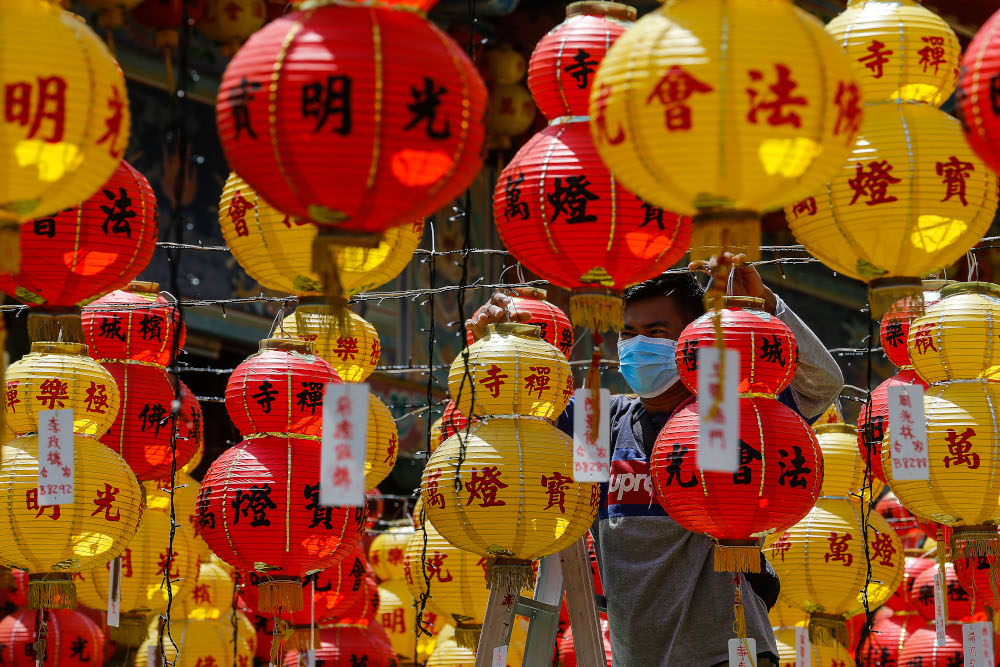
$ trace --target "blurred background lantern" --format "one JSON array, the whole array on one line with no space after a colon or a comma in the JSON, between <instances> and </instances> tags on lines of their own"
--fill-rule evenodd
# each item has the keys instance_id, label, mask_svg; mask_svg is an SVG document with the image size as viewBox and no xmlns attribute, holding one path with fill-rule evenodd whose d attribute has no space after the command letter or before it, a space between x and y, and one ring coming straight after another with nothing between
<instances>
[{"instance_id":1,"label":"blurred background lantern","mask_svg":"<svg viewBox=\"0 0 1000 667\"><path fill-rule=\"evenodd\" d=\"M386 633L393 651L400 660L410 662L419 652L419 644L416 640L415 626L417 618L413 599L404 580L400 578L381 582L378 587L379 598L378 621ZM418 656L418 662L424 662L429 655Z\"/></svg>"},{"instance_id":2,"label":"blurred background lantern","mask_svg":"<svg viewBox=\"0 0 1000 667\"><path fill-rule=\"evenodd\" d=\"M56 217L59 212L91 197L116 172L130 137L130 115L123 73L105 45L79 17L61 10L57 4L27 0L12 0L3 3L0 60L8 64L0 81L7 92L4 120L0 127L0 220L22 222ZM16 249L10 249L0 264L5 273L17 274ZM46 58L35 57L41 39L46 45ZM11 247L5 235L4 248Z\"/></svg>"},{"instance_id":3,"label":"blurred background lantern","mask_svg":"<svg viewBox=\"0 0 1000 667\"><path fill-rule=\"evenodd\" d=\"M227 57L232 57L239 49L242 43L263 26L266 18L264 0L205 0L205 8L203 14L196 24L196 28L206 37L219 43L222 54Z\"/></svg>"},{"instance_id":4,"label":"blurred background lantern","mask_svg":"<svg viewBox=\"0 0 1000 667\"><path fill-rule=\"evenodd\" d=\"M445 407L442 415L441 436L441 443L460 431L465 431L470 420L458 410L457 406L453 400L449 400ZM474 423L479 420L473 416L472 421Z\"/></svg>"},{"instance_id":5,"label":"blurred background lantern","mask_svg":"<svg viewBox=\"0 0 1000 667\"><path fill-rule=\"evenodd\" d=\"M173 89L172 55L179 43L179 34L185 17L189 26L196 24L203 16L205 9L205 0L142 0L132 11L132 16L140 24L155 31L156 45L164 51L164 63L168 88Z\"/></svg>"},{"instance_id":6,"label":"blurred background lantern","mask_svg":"<svg viewBox=\"0 0 1000 667\"><path fill-rule=\"evenodd\" d=\"M389 667L398 663L391 648L378 640L373 629L365 627L346 625L335 625L318 630L320 642L314 650L314 660L325 665L365 665L365 667ZM298 667L305 656L293 651L285 656L283 664L287 667Z\"/></svg>"},{"instance_id":7,"label":"blurred background lantern","mask_svg":"<svg viewBox=\"0 0 1000 667\"><path fill-rule=\"evenodd\" d=\"M491 108L489 115L489 148L509 149L513 138L527 131L533 123L536 115L536 108L530 93L523 83L527 68L525 57L506 42L484 53L481 62L485 64L489 75Z\"/></svg>"},{"instance_id":8,"label":"blurred background lantern","mask_svg":"<svg viewBox=\"0 0 1000 667\"><path fill-rule=\"evenodd\" d=\"M197 576L190 588L189 594L177 600L179 617L189 620L216 620L222 618L233 609L235 583L233 569L212 554L199 563Z\"/></svg>"},{"instance_id":9,"label":"blurred background lantern","mask_svg":"<svg viewBox=\"0 0 1000 667\"><path fill-rule=\"evenodd\" d=\"M378 577L379 581L400 580L404 579L404 555L408 544L415 533L409 518L390 523L387 529L375 536L368 549L368 555L374 574Z\"/></svg>"},{"instance_id":10,"label":"blurred background lantern","mask_svg":"<svg viewBox=\"0 0 1000 667\"><path fill-rule=\"evenodd\" d=\"M560 667L577 667L578 663L572 629L570 626L567 630L562 640L557 643L557 647ZM610 640L610 626L607 619L601 618L600 623L601 634L603 642L605 661L608 667L612 666L612 656Z\"/></svg>"},{"instance_id":11,"label":"blurred background lantern","mask_svg":"<svg viewBox=\"0 0 1000 667\"><path fill-rule=\"evenodd\" d=\"M925 626L915 630L905 640L899 654L897 664L905 665L912 664L918 664L922 667L945 667L963 664L963 648L962 627L961 623L948 623L946 627L946 643L942 646L938 646L936 640L936 632L934 626Z\"/></svg>"},{"instance_id":12,"label":"blurred background lantern","mask_svg":"<svg viewBox=\"0 0 1000 667\"><path fill-rule=\"evenodd\" d=\"M905 549L916 548L923 539L924 535L912 513L904 507L890 490L886 490L876 503L873 509L885 518L899 537ZM881 469L881 462L880 458L876 461Z\"/></svg>"},{"instance_id":13,"label":"blurred background lantern","mask_svg":"<svg viewBox=\"0 0 1000 667\"><path fill-rule=\"evenodd\" d=\"M824 31L820 21L786 1L759 3L752 0L679 0L647 14L612 46L596 74L590 96L590 125L598 152L620 183L651 204L682 214L695 214L692 258L706 258L724 248L747 254L753 260L759 253L759 212L801 199L801 195L819 189L847 156L862 118L861 96L847 56ZM782 34L781 40L760 39L762 34ZM734 72L730 63L741 63Z\"/></svg>"},{"instance_id":14,"label":"blurred background lantern","mask_svg":"<svg viewBox=\"0 0 1000 667\"><path fill-rule=\"evenodd\" d=\"M871 631L861 650L862 664L877 665L897 665L902 664L899 659L902 648L909 636L926 625L925 621L913 612L907 612L906 615L895 614L879 620L873 624Z\"/></svg>"},{"instance_id":15,"label":"blurred background lantern","mask_svg":"<svg viewBox=\"0 0 1000 667\"><path fill-rule=\"evenodd\" d=\"M155 198L147 179L123 160L117 160L117 167L102 187L80 203L73 201L48 215L21 224L18 245L21 258L18 271L0 272L0 289L37 310L57 315L73 310L110 291L123 287L145 269L152 255L158 233ZM29 334L33 340L61 340L83 341L78 318L70 322L63 318L54 323L47 317L34 313L29 316Z\"/></svg>"},{"instance_id":16,"label":"blurred background lantern","mask_svg":"<svg viewBox=\"0 0 1000 667\"><path fill-rule=\"evenodd\" d=\"M130 360L165 368L170 364L177 350L183 349L186 338L186 329L176 305L166 300L159 292L159 285L155 283L133 281L121 290L116 290L90 303L82 309L81 318L85 341L93 358L100 360Z\"/></svg>"},{"instance_id":17,"label":"blurred background lantern","mask_svg":"<svg viewBox=\"0 0 1000 667\"><path fill-rule=\"evenodd\" d=\"M345 382L363 382L371 375L379 359L381 347L377 332L371 324L350 310L342 323L330 306L315 304L299 305L295 312L284 319L277 334L305 340L315 345L315 353L327 361Z\"/></svg>"},{"instance_id":18,"label":"blurred background lantern","mask_svg":"<svg viewBox=\"0 0 1000 667\"><path fill-rule=\"evenodd\" d=\"M556 347L569 359L573 347L574 339L573 327L565 313L559 308L545 299L547 295L545 290L536 289L533 296L526 296L519 294L510 296L511 303L508 307L510 312L529 313L529 319L524 323L539 327L541 339ZM474 341L472 330L468 329L466 333L466 344L471 345ZM473 314L472 319L481 314L488 308L489 304L484 304Z\"/></svg>"},{"instance_id":19,"label":"blurred background lantern","mask_svg":"<svg viewBox=\"0 0 1000 667\"><path fill-rule=\"evenodd\" d=\"M945 564L945 596L947 600L945 607L947 621L968 622L973 622L973 600L970 594L963 586L956 573L955 566L950 562ZM914 580L911 599L913 608L929 623L935 622L934 580L938 575L940 568L939 563L935 563L919 573Z\"/></svg>"},{"instance_id":20,"label":"blurred background lantern","mask_svg":"<svg viewBox=\"0 0 1000 667\"><path fill-rule=\"evenodd\" d=\"M41 612L44 617L45 636L42 640L45 658L44 664L62 667L88 667L103 663L105 638L99 626L83 613L72 609L60 609ZM5 617L0 623L0 659L5 665L18 666L36 665L36 656L41 661L35 647L38 636L38 623L40 613L33 610L20 609Z\"/></svg>"},{"instance_id":21,"label":"blurred background lantern","mask_svg":"<svg viewBox=\"0 0 1000 667\"><path fill-rule=\"evenodd\" d=\"M956 111L962 121L967 141L978 156L995 171L1000 171L1000 146L996 135L1000 129L1000 111L996 104L996 82L1000 72L1000 35L997 30L1000 25L1000 11L982 25L966 50L956 92Z\"/></svg>"},{"instance_id":22,"label":"blurred background lantern","mask_svg":"<svg viewBox=\"0 0 1000 667\"><path fill-rule=\"evenodd\" d=\"M170 513L171 496L173 496L175 518L178 524L185 526L189 530L194 541L194 548L202 559L208 559L212 552L200 537L197 519L197 499L200 488L200 483L184 471L178 470L175 476L175 483L172 488L169 478L161 480L151 480L143 482L147 510L157 510Z\"/></svg>"},{"instance_id":23,"label":"blurred background lantern","mask_svg":"<svg viewBox=\"0 0 1000 667\"><path fill-rule=\"evenodd\" d=\"M216 620L188 620L172 619L170 626L171 641L165 637L162 643L162 649L171 665L175 667L204 667L214 665L252 665L256 641L251 630L253 626L242 620L233 621L230 617ZM135 667L155 667L162 664L157 624L154 622L146 639L135 653ZM232 643L236 634L236 644ZM148 661L152 655L153 663Z\"/></svg>"},{"instance_id":24,"label":"blurred background lantern","mask_svg":"<svg viewBox=\"0 0 1000 667\"><path fill-rule=\"evenodd\" d=\"M917 577L923 572L934 565L935 561L931 557L919 556L906 556L904 560L904 573L903 578L897 590L885 604L886 607L891 609L895 612L909 612L916 613L916 602L915 597L917 592L914 588Z\"/></svg>"},{"instance_id":25,"label":"blurred background lantern","mask_svg":"<svg viewBox=\"0 0 1000 667\"><path fill-rule=\"evenodd\" d=\"M97 11L98 24L102 27L108 30L108 41L113 46L113 42L110 34L112 29L123 25L126 11L134 9L143 0L80 0L82 4L91 8Z\"/></svg>"}]
</instances>

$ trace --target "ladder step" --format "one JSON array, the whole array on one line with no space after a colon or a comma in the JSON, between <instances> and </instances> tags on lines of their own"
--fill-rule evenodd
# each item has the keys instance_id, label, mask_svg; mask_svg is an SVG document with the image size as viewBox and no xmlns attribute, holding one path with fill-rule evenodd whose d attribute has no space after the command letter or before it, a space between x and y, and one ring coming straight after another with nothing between
<instances>
[{"instance_id":1,"label":"ladder step","mask_svg":"<svg viewBox=\"0 0 1000 667\"><path fill-rule=\"evenodd\" d=\"M560 612L560 607L542 602L529 598L519 596L516 605L515 613L528 618L532 618L539 613L549 614L558 616Z\"/></svg>"}]
</instances>

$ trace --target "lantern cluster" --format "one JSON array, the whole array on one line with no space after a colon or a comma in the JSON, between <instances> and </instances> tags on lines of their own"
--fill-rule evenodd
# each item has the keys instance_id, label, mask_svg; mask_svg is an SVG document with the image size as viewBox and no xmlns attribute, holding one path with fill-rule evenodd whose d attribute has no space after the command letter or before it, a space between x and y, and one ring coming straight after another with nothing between
<instances>
[{"instance_id":1,"label":"lantern cluster","mask_svg":"<svg viewBox=\"0 0 1000 667\"><path fill-rule=\"evenodd\" d=\"M536 108L529 92L523 82L527 69L525 58L509 44L502 44L484 54L483 59L488 70L491 86L490 96L491 104L489 119L489 147L502 150L511 148L513 139L526 132L533 124L536 114Z\"/></svg>"}]
</instances>

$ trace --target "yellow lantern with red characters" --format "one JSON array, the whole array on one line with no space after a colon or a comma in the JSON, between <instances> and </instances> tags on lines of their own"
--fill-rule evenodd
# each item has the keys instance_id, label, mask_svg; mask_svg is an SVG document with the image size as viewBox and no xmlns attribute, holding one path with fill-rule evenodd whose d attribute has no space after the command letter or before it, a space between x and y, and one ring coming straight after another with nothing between
<instances>
[{"instance_id":1,"label":"yellow lantern with red characters","mask_svg":"<svg viewBox=\"0 0 1000 667\"><path fill-rule=\"evenodd\" d=\"M200 563L197 577L190 589L190 594L179 601L180 617L190 620L214 620L222 618L232 610L235 586L234 573L232 568L213 555Z\"/></svg>"},{"instance_id":2,"label":"yellow lantern with red characters","mask_svg":"<svg viewBox=\"0 0 1000 667\"><path fill-rule=\"evenodd\" d=\"M342 322L333 308L319 304L305 304L298 307L294 314L285 318L276 334L305 340L315 344L315 353L330 363L344 382L363 382L371 375L380 358L381 346L377 332L371 324L350 310Z\"/></svg>"},{"instance_id":3,"label":"yellow lantern with red characters","mask_svg":"<svg viewBox=\"0 0 1000 667\"><path fill-rule=\"evenodd\" d=\"M225 56L231 57L248 37L264 25L266 15L265 0L206 0L204 16L196 23L197 29L208 38L220 44L220 49Z\"/></svg>"},{"instance_id":4,"label":"yellow lantern with red characters","mask_svg":"<svg viewBox=\"0 0 1000 667\"><path fill-rule=\"evenodd\" d=\"M229 617L212 620L191 620L173 619L170 625L170 639L165 637L160 643L158 618L151 626L146 639L135 653L135 667L156 667L162 664L161 649L173 667L209 667L235 664L239 667L252 666L256 648L256 634L252 623L240 612L234 612L237 616L235 622ZM236 634L236 645L232 644Z\"/></svg>"},{"instance_id":5,"label":"yellow lantern with red characters","mask_svg":"<svg viewBox=\"0 0 1000 667\"><path fill-rule=\"evenodd\" d=\"M380 581L404 580L404 556L406 547L410 539L414 534L414 528L409 520L401 520L394 523L384 532L376 536L372 541L368 550L368 558L374 572Z\"/></svg>"},{"instance_id":6,"label":"yellow lantern with red characters","mask_svg":"<svg viewBox=\"0 0 1000 667\"><path fill-rule=\"evenodd\" d=\"M394 420L389 410L381 400L373 394L369 394L368 404L369 408L367 431L367 441L365 463L365 488L374 488L389 475L396 462L398 454L398 431Z\"/></svg>"}]
</instances>

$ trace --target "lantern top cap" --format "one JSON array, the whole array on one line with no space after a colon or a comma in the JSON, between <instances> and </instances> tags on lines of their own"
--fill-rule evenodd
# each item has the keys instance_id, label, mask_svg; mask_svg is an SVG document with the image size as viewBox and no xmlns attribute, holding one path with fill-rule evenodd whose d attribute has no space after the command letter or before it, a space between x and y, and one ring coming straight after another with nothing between
<instances>
[{"instance_id":1,"label":"lantern top cap","mask_svg":"<svg viewBox=\"0 0 1000 667\"><path fill-rule=\"evenodd\" d=\"M315 347L313 343L305 340L293 338L265 338L260 341L259 347L260 351L269 350L279 350L309 354L313 353Z\"/></svg>"},{"instance_id":2,"label":"lantern top cap","mask_svg":"<svg viewBox=\"0 0 1000 667\"><path fill-rule=\"evenodd\" d=\"M490 334L495 333L502 336L513 335L523 337L541 339L540 327L534 325L519 323L506 322L493 325L487 328Z\"/></svg>"},{"instance_id":3,"label":"lantern top cap","mask_svg":"<svg viewBox=\"0 0 1000 667\"><path fill-rule=\"evenodd\" d=\"M831 433L837 433L855 436L857 430L855 426L844 423L830 423L828 424L821 424L814 427L814 431L819 435Z\"/></svg>"},{"instance_id":4,"label":"lantern top cap","mask_svg":"<svg viewBox=\"0 0 1000 667\"><path fill-rule=\"evenodd\" d=\"M580 15L606 16L624 21L633 22L637 19L637 12L636 8L621 3L595 0L581 0L583 1L574 2L567 6L566 13L567 18Z\"/></svg>"},{"instance_id":5,"label":"lantern top cap","mask_svg":"<svg viewBox=\"0 0 1000 667\"><path fill-rule=\"evenodd\" d=\"M160 290L159 284L155 282L143 281L132 281L122 290L131 293L150 293L157 294Z\"/></svg>"},{"instance_id":6,"label":"lantern top cap","mask_svg":"<svg viewBox=\"0 0 1000 667\"><path fill-rule=\"evenodd\" d=\"M32 342L30 352L44 354L57 354L73 356L87 356L88 352L88 345L81 343L41 341L36 342Z\"/></svg>"},{"instance_id":7,"label":"lantern top cap","mask_svg":"<svg viewBox=\"0 0 1000 667\"><path fill-rule=\"evenodd\" d=\"M961 282L947 285L941 289L942 299L959 294L979 294L1000 297L1000 286L992 283L980 282Z\"/></svg>"},{"instance_id":8,"label":"lantern top cap","mask_svg":"<svg viewBox=\"0 0 1000 667\"><path fill-rule=\"evenodd\" d=\"M724 296L724 307L735 307L756 310L764 310L764 299L755 297L739 296Z\"/></svg>"},{"instance_id":9,"label":"lantern top cap","mask_svg":"<svg viewBox=\"0 0 1000 667\"><path fill-rule=\"evenodd\" d=\"M925 279L921 281L924 291L940 291L946 286L955 284L959 281L954 280L934 279Z\"/></svg>"}]
</instances>

